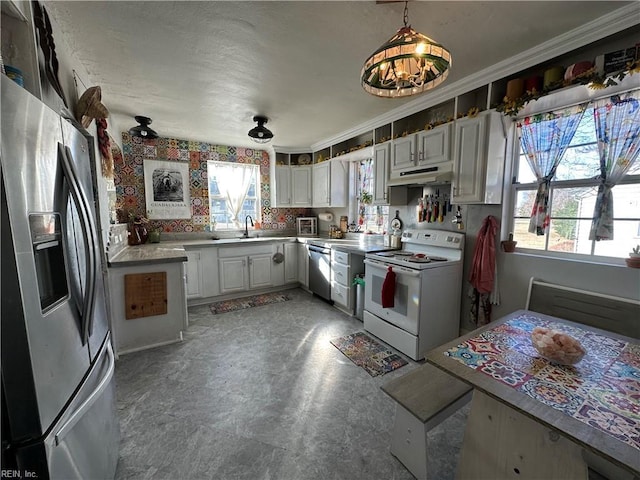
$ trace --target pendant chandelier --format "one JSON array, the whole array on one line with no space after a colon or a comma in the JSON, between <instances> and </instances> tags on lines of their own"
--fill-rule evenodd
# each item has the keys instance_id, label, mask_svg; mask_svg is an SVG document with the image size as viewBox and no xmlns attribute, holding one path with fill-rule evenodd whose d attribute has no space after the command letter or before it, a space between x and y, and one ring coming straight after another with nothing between
<instances>
[{"instance_id":1,"label":"pendant chandelier","mask_svg":"<svg viewBox=\"0 0 640 480\"><path fill-rule=\"evenodd\" d=\"M366 91L376 96L393 98L414 95L427 91L439 85L447 78L451 64L451 56L449 51L441 45L424 35L413 30L408 23L408 8L405 0L404 17L404 26L398 30L396 34L372 54L365 62L361 72L361 84Z\"/></svg>"}]
</instances>

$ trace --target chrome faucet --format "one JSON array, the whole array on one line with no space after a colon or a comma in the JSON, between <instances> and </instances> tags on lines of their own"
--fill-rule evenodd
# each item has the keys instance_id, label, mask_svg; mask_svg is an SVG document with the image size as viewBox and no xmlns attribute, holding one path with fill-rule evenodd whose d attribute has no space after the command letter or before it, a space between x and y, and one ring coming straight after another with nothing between
<instances>
[{"instance_id":1,"label":"chrome faucet","mask_svg":"<svg viewBox=\"0 0 640 480\"><path fill-rule=\"evenodd\" d=\"M250 215L246 215L245 220L245 232L244 230L243 236L244 238L248 238L249 236L247 220L250 220L252 228L254 225L254 223L252 218Z\"/></svg>"}]
</instances>

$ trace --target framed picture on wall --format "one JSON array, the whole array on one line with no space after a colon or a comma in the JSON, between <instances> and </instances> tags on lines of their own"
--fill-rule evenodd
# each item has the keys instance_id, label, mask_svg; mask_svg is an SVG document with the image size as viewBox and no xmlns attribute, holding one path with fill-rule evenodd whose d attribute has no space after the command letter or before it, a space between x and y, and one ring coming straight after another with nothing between
<instances>
[{"instance_id":1,"label":"framed picture on wall","mask_svg":"<svg viewBox=\"0 0 640 480\"><path fill-rule=\"evenodd\" d=\"M144 177L146 208L147 218L156 220L165 219L191 219L189 172L189 163L153 160L144 160Z\"/></svg>"}]
</instances>

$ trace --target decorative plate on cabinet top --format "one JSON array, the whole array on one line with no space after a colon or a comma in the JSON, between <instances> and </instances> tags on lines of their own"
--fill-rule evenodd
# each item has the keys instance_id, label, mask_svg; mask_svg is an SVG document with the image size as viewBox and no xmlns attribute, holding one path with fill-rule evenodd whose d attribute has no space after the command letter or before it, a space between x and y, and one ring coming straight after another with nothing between
<instances>
[{"instance_id":1,"label":"decorative plate on cabinet top","mask_svg":"<svg viewBox=\"0 0 640 480\"><path fill-rule=\"evenodd\" d=\"M298 164L301 165L307 165L311 164L311 159L310 155L306 154L301 154L298 158Z\"/></svg>"}]
</instances>

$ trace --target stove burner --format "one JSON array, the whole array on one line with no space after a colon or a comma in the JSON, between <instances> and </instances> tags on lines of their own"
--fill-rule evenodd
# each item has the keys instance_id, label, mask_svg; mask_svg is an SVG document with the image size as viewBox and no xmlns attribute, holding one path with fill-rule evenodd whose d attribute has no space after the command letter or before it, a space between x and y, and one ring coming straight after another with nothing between
<instances>
[{"instance_id":1,"label":"stove burner","mask_svg":"<svg viewBox=\"0 0 640 480\"><path fill-rule=\"evenodd\" d=\"M405 258L404 261L414 263L430 263L431 261L432 260L428 257L415 257L411 256L413 257Z\"/></svg>"},{"instance_id":2,"label":"stove burner","mask_svg":"<svg viewBox=\"0 0 640 480\"><path fill-rule=\"evenodd\" d=\"M413 256L403 259L404 261L414 263L424 263L437 262L446 261L449 259L442 257L432 256L414 255Z\"/></svg>"}]
</instances>

